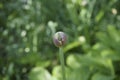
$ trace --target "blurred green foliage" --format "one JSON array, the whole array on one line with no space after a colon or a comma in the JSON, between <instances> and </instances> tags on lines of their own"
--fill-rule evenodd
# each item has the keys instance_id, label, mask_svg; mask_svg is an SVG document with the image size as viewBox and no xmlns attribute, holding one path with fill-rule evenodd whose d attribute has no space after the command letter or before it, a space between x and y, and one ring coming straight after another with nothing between
<instances>
[{"instance_id":1,"label":"blurred green foliage","mask_svg":"<svg viewBox=\"0 0 120 80\"><path fill-rule=\"evenodd\" d=\"M64 49L66 64L66 68L67 80L120 80L120 0L16 0L0 0L0 80L61 80L61 67L59 63L58 53L58 49L53 45L52 38L53 34L57 31L64 31L68 37L68 41Z\"/></svg>"}]
</instances>

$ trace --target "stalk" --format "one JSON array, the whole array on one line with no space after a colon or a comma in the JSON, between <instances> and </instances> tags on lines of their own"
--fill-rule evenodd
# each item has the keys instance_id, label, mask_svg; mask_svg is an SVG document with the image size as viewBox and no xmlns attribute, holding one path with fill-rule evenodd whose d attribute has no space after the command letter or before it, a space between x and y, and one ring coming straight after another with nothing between
<instances>
[{"instance_id":1,"label":"stalk","mask_svg":"<svg viewBox=\"0 0 120 80\"><path fill-rule=\"evenodd\" d=\"M64 56L62 48L63 47L59 47L59 53L60 61L62 68L62 76L63 80L66 80L65 69L64 58Z\"/></svg>"}]
</instances>

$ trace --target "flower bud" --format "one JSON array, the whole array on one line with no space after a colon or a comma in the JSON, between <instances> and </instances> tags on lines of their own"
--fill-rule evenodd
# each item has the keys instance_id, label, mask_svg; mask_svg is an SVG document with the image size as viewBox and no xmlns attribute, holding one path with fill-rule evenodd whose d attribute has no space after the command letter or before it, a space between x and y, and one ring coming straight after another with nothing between
<instances>
[{"instance_id":1,"label":"flower bud","mask_svg":"<svg viewBox=\"0 0 120 80\"><path fill-rule=\"evenodd\" d=\"M63 32L59 32L55 33L55 35L53 37L53 41L55 45L55 46L59 47L63 46L66 42L67 38L66 34Z\"/></svg>"}]
</instances>

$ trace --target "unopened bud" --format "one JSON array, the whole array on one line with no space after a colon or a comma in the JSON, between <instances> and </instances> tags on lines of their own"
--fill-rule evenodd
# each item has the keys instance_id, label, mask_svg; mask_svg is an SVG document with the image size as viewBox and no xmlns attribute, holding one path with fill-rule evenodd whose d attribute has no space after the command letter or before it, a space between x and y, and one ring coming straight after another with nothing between
<instances>
[{"instance_id":1,"label":"unopened bud","mask_svg":"<svg viewBox=\"0 0 120 80\"><path fill-rule=\"evenodd\" d=\"M55 33L55 35L53 37L53 41L55 45L55 46L59 47L63 46L66 42L67 38L66 34L63 32L59 32Z\"/></svg>"}]
</instances>

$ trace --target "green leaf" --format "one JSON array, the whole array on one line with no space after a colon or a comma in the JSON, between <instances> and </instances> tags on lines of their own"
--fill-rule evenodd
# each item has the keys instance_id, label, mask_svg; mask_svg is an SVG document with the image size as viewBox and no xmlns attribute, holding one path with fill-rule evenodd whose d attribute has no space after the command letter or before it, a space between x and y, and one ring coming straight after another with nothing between
<instances>
[{"instance_id":1,"label":"green leaf","mask_svg":"<svg viewBox=\"0 0 120 80\"><path fill-rule=\"evenodd\" d=\"M89 67L87 67L83 66L85 67L80 67L75 69L71 69L68 74L68 80L88 80L91 72Z\"/></svg>"},{"instance_id":2,"label":"green leaf","mask_svg":"<svg viewBox=\"0 0 120 80\"><path fill-rule=\"evenodd\" d=\"M107 50L102 50L101 53L102 57L108 59L110 59L114 61L120 60L120 55L114 51L109 49L108 50L106 49Z\"/></svg>"},{"instance_id":3,"label":"green leaf","mask_svg":"<svg viewBox=\"0 0 120 80\"><path fill-rule=\"evenodd\" d=\"M107 74L111 74L114 75L114 72L112 63L110 59L104 58L102 56L100 57L93 57L90 55L70 55L69 57L68 55L67 61L67 65L71 67L72 69L79 68L83 66L87 66L93 70L94 70L95 67L96 69Z\"/></svg>"},{"instance_id":4,"label":"green leaf","mask_svg":"<svg viewBox=\"0 0 120 80\"><path fill-rule=\"evenodd\" d=\"M104 15L104 11L101 10L97 15L95 18L96 22L99 22L102 18Z\"/></svg>"},{"instance_id":5,"label":"green leaf","mask_svg":"<svg viewBox=\"0 0 120 80\"><path fill-rule=\"evenodd\" d=\"M32 80L51 80L51 76L49 72L45 69L40 67L37 67L33 68L29 74L29 79Z\"/></svg>"},{"instance_id":6,"label":"green leaf","mask_svg":"<svg viewBox=\"0 0 120 80\"><path fill-rule=\"evenodd\" d=\"M120 49L120 31L115 28L114 26L110 25L108 27L108 32L110 41L112 41L112 43L110 43L112 47L118 51L119 53Z\"/></svg>"},{"instance_id":7,"label":"green leaf","mask_svg":"<svg viewBox=\"0 0 120 80\"><path fill-rule=\"evenodd\" d=\"M75 41L67 45L64 49L64 53L76 47L80 46L80 41Z\"/></svg>"},{"instance_id":8,"label":"green leaf","mask_svg":"<svg viewBox=\"0 0 120 80\"><path fill-rule=\"evenodd\" d=\"M77 60L75 56L76 55L69 55L67 58L67 65L71 67L72 68L76 68L80 67L80 64Z\"/></svg>"},{"instance_id":9,"label":"green leaf","mask_svg":"<svg viewBox=\"0 0 120 80\"><path fill-rule=\"evenodd\" d=\"M97 73L92 76L92 80L113 80L114 77L113 76L109 76L98 73Z\"/></svg>"},{"instance_id":10,"label":"green leaf","mask_svg":"<svg viewBox=\"0 0 120 80\"><path fill-rule=\"evenodd\" d=\"M59 80L62 79L61 71L61 67L60 66L56 66L53 68L52 75Z\"/></svg>"}]
</instances>

